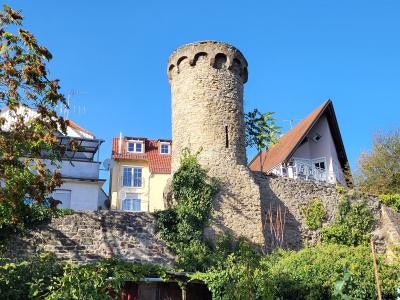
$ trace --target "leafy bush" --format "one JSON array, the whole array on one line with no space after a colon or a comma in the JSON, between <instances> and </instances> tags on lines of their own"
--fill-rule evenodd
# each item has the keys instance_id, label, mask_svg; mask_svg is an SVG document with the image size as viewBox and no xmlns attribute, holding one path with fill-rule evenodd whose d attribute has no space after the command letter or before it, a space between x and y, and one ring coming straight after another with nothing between
<instances>
[{"instance_id":1,"label":"leafy bush","mask_svg":"<svg viewBox=\"0 0 400 300\"><path fill-rule=\"evenodd\" d=\"M308 227L313 230L315 230L321 228L323 220L327 217L327 212L321 200L316 198L309 203L308 204L303 210L303 213L305 217L305 222Z\"/></svg>"},{"instance_id":2,"label":"leafy bush","mask_svg":"<svg viewBox=\"0 0 400 300\"><path fill-rule=\"evenodd\" d=\"M1 299L95 299L114 299L114 296L119 294L125 282L134 281L138 281L144 277L152 275L163 278L167 278L166 269L158 266L142 264L129 263L115 258L107 259L97 262L84 265L66 264L61 264L53 254L43 254L33 256L29 258L13 262L7 259L0 259L0 291Z\"/></svg>"},{"instance_id":3,"label":"leafy bush","mask_svg":"<svg viewBox=\"0 0 400 300\"><path fill-rule=\"evenodd\" d=\"M54 277L60 276L62 273L62 266L55 257L54 255L48 254L43 254L41 255L35 255L23 260L13 262L7 259L0 259L0 291L1 299L25 299L42 298L50 292L50 286Z\"/></svg>"},{"instance_id":4,"label":"leafy bush","mask_svg":"<svg viewBox=\"0 0 400 300\"><path fill-rule=\"evenodd\" d=\"M215 179L209 178L206 171L201 167L197 160L197 154L192 155L189 150L185 149L182 154L181 165L173 177L172 185L173 193L176 204L173 208L155 213L157 230L161 237L178 256L178 266L188 271L203 270L208 266L207 262L211 254L211 247L203 240L203 230L208 224L211 214L212 204L212 200L216 190L216 183Z\"/></svg>"},{"instance_id":5,"label":"leafy bush","mask_svg":"<svg viewBox=\"0 0 400 300\"><path fill-rule=\"evenodd\" d=\"M349 295L353 299L375 299L375 282L371 252L368 246L351 247L342 245L320 245L312 248L306 248L297 252L286 250L279 250L269 256L264 256L261 260L257 275L265 286L269 286L273 299L335 299L335 284L343 279L346 272L350 272L350 277L344 284L342 291L345 295ZM386 265L382 259L379 266L380 270L381 285L384 299L396 299L396 289L400 284L400 265Z\"/></svg>"},{"instance_id":6,"label":"leafy bush","mask_svg":"<svg viewBox=\"0 0 400 300\"><path fill-rule=\"evenodd\" d=\"M133 282L138 281L146 276L153 275L166 279L166 269L154 265L138 264L126 262L115 258L105 259L101 261L84 265L74 265L70 264L65 266L63 274L59 278L55 278L50 288L52 292L45 298L50 300L61 299L74 299L78 300L83 299L91 300L104 299L114 299L121 291L125 282Z\"/></svg>"},{"instance_id":7,"label":"leafy bush","mask_svg":"<svg viewBox=\"0 0 400 300\"><path fill-rule=\"evenodd\" d=\"M23 204L20 208L20 212L21 217L16 220L14 211L10 204L6 202L7 203L0 203L0 238L5 236L9 233L16 232L28 227L34 226L43 222L50 221L52 217L61 217L73 213L72 209L63 209L51 208L44 204Z\"/></svg>"},{"instance_id":8,"label":"leafy bush","mask_svg":"<svg viewBox=\"0 0 400 300\"><path fill-rule=\"evenodd\" d=\"M373 228L373 217L371 212L364 202L359 202L351 204L348 197L344 197L342 201L339 204L339 211L333 224L322 229L322 241L328 243L333 243L351 246L356 246L367 243L371 232Z\"/></svg>"},{"instance_id":9,"label":"leafy bush","mask_svg":"<svg viewBox=\"0 0 400 300\"><path fill-rule=\"evenodd\" d=\"M384 204L394 209L398 212L400 212L400 194L383 194L379 196L379 200Z\"/></svg>"},{"instance_id":10,"label":"leafy bush","mask_svg":"<svg viewBox=\"0 0 400 300\"><path fill-rule=\"evenodd\" d=\"M253 248L251 244L243 240L237 242L236 247L233 253L225 252L228 256L224 257L224 249L229 249L228 245L224 244L227 240L225 236L220 242L220 256L221 260L215 262L215 265L205 272L198 272L193 275L191 279L199 279L205 282L212 294L213 299L229 300L234 299L247 299L251 300L260 299L269 299L268 296L269 289L263 283L260 287L256 271L259 265L260 256Z\"/></svg>"}]
</instances>

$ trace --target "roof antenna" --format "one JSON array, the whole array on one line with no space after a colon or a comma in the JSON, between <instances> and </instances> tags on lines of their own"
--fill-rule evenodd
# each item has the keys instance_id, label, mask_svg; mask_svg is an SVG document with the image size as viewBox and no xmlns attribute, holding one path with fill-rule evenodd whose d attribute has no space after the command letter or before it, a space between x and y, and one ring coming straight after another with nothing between
<instances>
[{"instance_id":1,"label":"roof antenna","mask_svg":"<svg viewBox=\"0 0 400 300\"><path fill-rule=\"evenodd\" d=\"M69 118L69 114L71 109L71 101L72 97L77 95L80 94L86 94L86 92L80 92L73 90L71 90L68 94L67 96L66 105L60 105L60 114L63 114L64 118L67 119ZM86 114L86 109L85 105L82 106L78 104L78 105L73 104L73 113L78 113L76 114L80 115L82 111L83 114Z\"/></svg>"},{"instance_id":2,"label":"roof antenna","mask_svg":"<svg viewBox=\"0 0 400 300\"><path fill-rule=\"evenodd\" d=\"M301 120L299 119L290 119L288 120L281 120L284 122L289 122L290 126L290 129L292 129L295 121Z\"/></svg>"}]
</instances>

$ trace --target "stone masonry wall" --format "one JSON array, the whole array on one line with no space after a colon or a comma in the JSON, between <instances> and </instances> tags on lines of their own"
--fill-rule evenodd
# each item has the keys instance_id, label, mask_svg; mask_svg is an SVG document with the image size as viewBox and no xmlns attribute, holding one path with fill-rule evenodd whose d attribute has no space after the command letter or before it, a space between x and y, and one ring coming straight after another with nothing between
<instances>
[{"instance_id":1,"label":"stone masonry wall","mask_svg":"<svg viewBox=\"0 0 400 300\"><path fill-rule=\"evenodd\" d=\"M163 265L173 265L174 257L167 249L166 245L158 239L154 232L154 219L149 213L135 213L111 211L95 211L93 212L79 212L60 218L53 219L50 223L41 225L22 236L15 236L9 242L6 255L11 258L17 258L27 256L40 251L47 251L54 252L60 259L83 263L116 256L128 261L146 263L151 263Z\"/></svg>"},{"instance_id":2,"label":"stone masonry wall","mask_svg":"<svg viewBox=\"0 0 400 300\"><path fill-rule=\"evenodd\" d=\"M241 52L232 46L219 42L205 41L182 46L171 54L168 65L168 76L170 81L172 98L172 172L176 171L179 166L182 149L189 148L194 154L201 149L198 159L202 166L209 170L209 175L218 178L221 183L221 188L213 203L214 213L211 227L206 230L208 238L214 239L216 234L221 231L226 231L235 236L242 236L255 243L260 244L264 243L261 225L261 213L259 189L254 180L247 166L245 146L243 107L243 85L247 80L247 63Z\"/></svg>"},{"instance_id":3,"label":"stone masonry wall","mask_svg":"<svg viewBox=\"0 0 400 300\"><path fill-rule=\"evenodd\" d=\"M276 212L277 208L281 206L282 212L287 211L284 235L284 242L283 246L289 248L297 250L305 246L310 246L320 241L320 230L313 231L308 229L305 223L305 218L302 209L311 201L316 198L320 199L327 211L327 218L324 225L330 224L335 218L338 208L338 204L343 196L336 189L335 185L293 179L275 176L269 176L257 172L253 172L260 187L262 201L263 217L263 225L266 243L266 248L269 252L273 246L273 237L270 231L270 222L266 214L271 208L275 221ZM367 195L364 199L371 210L375 221L375 229L382 227L381 206L377 198ZM377 244L382 244L382 241L377 241ZM381 249L386 245L379 245Z\"/></svg>"}]
</instances>

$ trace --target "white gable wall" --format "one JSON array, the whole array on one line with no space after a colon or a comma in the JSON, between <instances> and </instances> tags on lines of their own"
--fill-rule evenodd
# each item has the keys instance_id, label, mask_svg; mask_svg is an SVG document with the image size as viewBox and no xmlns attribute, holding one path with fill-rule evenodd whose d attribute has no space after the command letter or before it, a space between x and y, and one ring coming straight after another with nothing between
<instances>
[{"instance_id":1,"label":"white gable wall","mask_svg":"<svg viewBox=\"0 0 400 300\"><path fill-rule=\"evenodd\" d=\"M319 120L314 126L311 130L308 135L308 141L306 142L297 149L293 156L294 159L298 158L309 159L317 159L325 157L326 159L326 168L328 172L328 177L337 177L335 178L327 178L329 182L334 182L338 181L344 184L343 179L343 172L340 166L335 146L329 126L327 119L324 115ZM317 143L313 139L318 133L321 137ZM334 175L336 171L339 172L339 176Z\"/></svg>"}]
</instances>

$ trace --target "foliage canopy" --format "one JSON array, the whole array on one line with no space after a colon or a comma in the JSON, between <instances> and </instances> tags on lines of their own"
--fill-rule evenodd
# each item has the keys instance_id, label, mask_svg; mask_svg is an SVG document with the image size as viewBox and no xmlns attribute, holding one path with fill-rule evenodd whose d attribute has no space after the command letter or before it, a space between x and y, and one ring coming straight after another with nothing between
<instances>
[{"instance_id":1,"label":"foliage canopy","mask_svg":"<svg viewBox=\"0 0 400 300\"><path fill-rule=\"evenodd\" d=\"M391 132L376 134L373 140L372 148L371 152L362 153L359 159L359 174L357 179L359 188L366 192L372 193L377 195L381 194L400 193L400 130L396 130Z\"/></svg>"},{"instance_id":2,"label":"foliage canopy","mask_svg":"<svg viewBox=\"0 0 400 300\"><path fill-rule=\"evenodd\" d=\"M261 171L262 173L261 152L263 150L267 150L271 146L277 142L278 136L281 132L280 128L276 124L274 116L274 112L261 113L258 109L254 109L254 110L244 114L245 123L246 141L246 145L251 147L256 146L258 153L259 151Z\"/></svg>"},{"instance_id":3,"label":"foliage canopy","mask_svg":"<svg viewBox=\"0 0 400 300\"><path fill-rule=\"evenodd\" d=\"M22 27L23 16L18 12L5 5L0 15L0 110L8 114L11 121L4 117L0 117L0 177L3 181L0 190L0 203L5 204L11 210L12 216L11 221L16 224L23 222L24 200L27 196L35 203L42 203L46 200L53 204L52 200L47 197L61 182L60 174L56 172L51 172L41 158L46 155L49 163L54 165L61 158L64 148L59 145L56 132L65 132L66 128L64 120L56 116L55 109L59 103L65 103L65 99L59 91L59 81L49 79L45 64L53 57L47 48L39 44L34 35ZM34 113L29 113L32 108Z\"/></svg>"}]
</instances>

